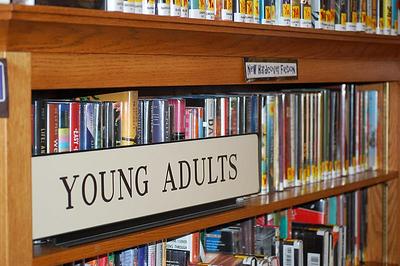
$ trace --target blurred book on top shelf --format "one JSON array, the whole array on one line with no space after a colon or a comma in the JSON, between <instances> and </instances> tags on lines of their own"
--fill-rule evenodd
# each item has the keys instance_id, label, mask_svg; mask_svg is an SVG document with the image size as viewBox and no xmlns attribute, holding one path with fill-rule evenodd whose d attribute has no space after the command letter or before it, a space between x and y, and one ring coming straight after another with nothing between
<instances>
[{"instance_id":1,"label":"blurred book on top shelf","mask_svg":"<svg viewBox=\"0 0 400 266\"><path fill-rule=\"evenodd\" d=\"M395 35L399 34L398 20L399 0L333 0L329 1L315 0L300 1L294 0L186 0L179 1L149 0L75 0L71 1L65 0L13 0L12 3L30 5L47 5L99 9L129 13L195 18L200 19L217 20L286 26L355 32L363 32L390 35ZM0 3L11 3L3 0Z\"/></svg>"},{"instance_id":2,"label":"blurred book on top shelf","mask_svg":"<svg viewBox=\"0 0 400 266\"><path fill-rule=\"evenodd\" d=\"M328 198L289 209L248 219L193 233L174 239L152 243L134 248L76 262L64 265L101 265L107 261L111 265L129 266L134 265L145 266L177 265L181 266L192 265L219 265L223 266L266 265L320 266L331 265L343 266L348 265L360 265L365 262L365 251L367 247L366 229L367 189L357 191ZM300 210L307 210L300 216L295 213ZM318 215L312 214L315 208L319 209Z\"/></svg>"}]
</instances>

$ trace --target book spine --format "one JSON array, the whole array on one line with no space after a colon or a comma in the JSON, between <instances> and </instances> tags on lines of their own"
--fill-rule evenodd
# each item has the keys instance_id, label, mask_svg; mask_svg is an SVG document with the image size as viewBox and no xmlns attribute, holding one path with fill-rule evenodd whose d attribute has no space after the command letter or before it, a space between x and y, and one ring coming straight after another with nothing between
<instances>
[{"instance_id":1,"label":"book spine","mask_svg":"<svg viewBox=\"0 0 400 266\"><path fill-rule=\"evenodd\" d=\"M206 0L206 19L209 20L214 20L215 18L216 0Z\"/></svg>"},{"instance_id":2,"label":"book spine","mask_svg":"<svg viewBox=\"0 0 400 266\"><path fill-rule=\"evenodd\" d=\"M135 144L136 130L138 106L138 95L137 91L129 91L128 94L127 99L121 103L122 105L122 109L121 113L122 117L121 124L122 127L121 138L122 139L121 144L122 146L131 145Z\"/></svg>"},{"instance_id":3,"label":"book spine","mask_svg":"<svg viewBox=\"0 0 400 266\"><path fill-rule=\"evenodd\" d=\"M279 191L280 189L280 174L279 169L280 171L279 164L280 160L279 145L279 133L280 135L279 126L280 123L279 118L279 112L278 99L278 95L275 99L275 109L273 113L273 124L274 124L272 137L273 139L272 145L273 153L273 163L272 165L273 175L272 179L273 183L273 191Z\"/></svg>"},{"instance_id":4,"label":"book spine","mask_svg":"<svg viewBox=\"0 0 400 266\"><path fill-rule=\"evenodd\" d=\"M59 143L59 152L65 152L70 151L69 132L69 103L60 103L59 106L59 127L58 131Z\"/></svg>"},{"instance_id":5,"label":"book spine","mask_svg":"<svg viewBox=\"0 0 400 266\"><path fill-rule=\"evenodd\" d=\"M205 120L206 126L205 133L205 137L212 137L216 136L216 131L215 133L216 127L215 129L216 111L216 99L214 98L208 98L206 99L205 100Z\"/></svg>"},{"instance_id":6,"label":"book spine","mask_svg":"<svg viewBox=\"0 0 400 266\"><path fill-rule=\"evenodd\" d=\"M290 26L295 27L300 27L301 12L300 1L298 0L290 0L290 7L291 17Z\"/></svg>"},{"instance_id":7,"label":"book spine","mask_svg":"<svg viewBox=\"0 0 400 266\"><path fill-rule=\"evenodd\" d=\"M148 256L147 260L148 262L148 266L156 266L156 244L149 244L148 247Z\"/></svg>"},{"instance_id":8,"label":"book spine","mask_svg":"<svg viewBox=\"0 0 400 266\"><path fill-rule=\"evenodd\" d=\"M229 98L229 135L236 135L239 133L238 130L238 97L234 96L230 97Z\"/></svg>"},{"instance_id":9,"label":"book spine","mask_svg":"<svg viewBox=\"0 0 400 266\"><path fill-rule=\"evenodd\" d=\"M70 151L78 151L80 148L80 103L78 102L72 102L70 103L69 132L69 139Z\"/></svg>"},{"instance_id":10,"label":"book spine","mask_svg":"<svg viewBox=\"0 0 400 266\"><path fill-rule=\"evenodd\" d=\"M181 15L181 0L170 0L170 16L180 17Z\"/></svg>"},{"instance_id":11,"label":"book spine","mask_svg":"<svg viewBox=\"0 0 400 266\"><path fill-rule=\"evenodd\" d=\"M267 173L268 175L267 168L267 116L267 108L268 108L266 96L262 96L261 99L261 134L260 132L261 140L261 194L265 194L268 192L267 179Z\"/></svg>"},{"instance_id":12,"label":"book spine","mask_svg":"<svg viewBox=\"0 0 400 266\"><path fill-rule=\"evenodd\" d=\"M94 105L94 115L93 119L94 127L94 149L99 149L103 148L103 118L102 113L103 115L102 107L103 107L102 103L98 102L95 102Z\"/></svg>"},{"instance_id":13,"label":"book spine","mask_svg":"<svg viewBox=\"0 0 400 266\"><path fill-rule=\"evenodd\" d=\"M189 0L181 0L181 17L185 17L185 18L189 17Z\"/></svg>"},{"instance_id":14,"label":"book spine","mask_svg":"<svg viewBox=\"0 0 400 266\"><path fill-rule=\"evenodd\" d=\"M50 154L54 153L58 153L58 127L59 123L58 118L59 120L58 111L58 104L54 103L47 103L47 153Z\"/></svg>"},{"instance_id":15,"label":"book spine","mask_svg":"<svg viewBox=\"0 0 400 266\"><path fill-rule=\"evenodd\" d=\"M106 0L106 10L109 11L118 11L122 12L123 10L123 0Z\"/></svg>"},{"instance_id":16,"label":"book spine","mask_svg":"<svg viewBox=\"0 0 400 266\"><path fill-rule=\"evenodd\" d=\"M156 0L156 13L157 15L166 16L170 16L171 10L170 5L170 1L172 0Z\"/></svg>"},{"instance_id":17,"label":"book spine","mask_svg":"<svg viewBox=\"0 0 400 266\"><path fill-rule=\"evenodd\" d=\"M123 12L126 13L135 13L135 4L134 0L124 0L123 3Z\"/></svg>"},{"instance_id":18,"label":"book spine","mask_svg":"<svg viewBox=\"0 0 400 266\"><path fill-rule=\"evenodd\" d=\"M245 22L246 12L246 0L233 0L233 18L234 22Z\"/></svg>"},{"instance_id":19,"label":"book spine","mask_svg":"<svg viewBox=\"0 0 400 266\"><path fill-rule=\"evenodd\" d=\"M155 1L153 0L142 0L142 13L148 15L155 15L156 11Z\"/></svg>"},{"instance_id":20,"label":"book spine","mask_svg":"<svg viewBox=\"0 0 400 266\"><path fill-rule=\"evenodd\" d=\"M114 128L113 126L114 134L114 146L119 147L117 146L121 146L121 139L122 141L121 134L122 129L121 126L121 103L119 102L114 102L113 104L112 102L113 114L114 122L113 120Z\"/></svg>"},{"instance_id":21,"label":"book spine","mask_svg":"<svg viewBox=\"0 0 400 266\"><path fill-rule=\"evenodd\" d=\"M185 100L183 99L170 99L169 102L169 106L171 106L171 110L170 114L172 114L173 118L172 120L171 118L172 128L172 140L180 140L184 139L185 133Z\"/></svg>"},{"instance_id":22,"label":"book spine","mask_svg":"<svg viewBox=\"0 0 400 266\"><path fill-rule=\"evenodd\" d=\"M114 147L115 146L115 142L114 135L115 137L114 126L114 116L113 103L111 102L103 102L103 115L102 113L103 119L103 124L104 122L103 129L103 147L106 148Z\"/></svg>"},{"instance_id":23,"label":"book spine","mask_svg":"<svg viewBox=\"0 0 400 266\"><path fill-rule=\"evenodd\" d=\"M383 0L383 34L386 35L390 35L391 33L392 14L392 0Z\"/></svg>"},{"instance_id":24,"label":"book spine","mask_svg":"<svg viewBox=\"0 0 400 266\"><path fill-rule=\"evenodd\" d=\"M166 140L166 128L165 124L166 120L165 113L166 115L166 109L168 108L168 104L167 100L157 99L151 101L151 125L152 143L158 143L165 142Z\"/></svg>"},{"instance_id":25,"label":"book spine","mask_svg":"<svg viewBox=\"0 0 400 266\"><path fill-rule=\"evenodd\" d=\"M47 117L46 110L45 101L41 100L37 100L35 101L34 102L34 124L36 128L34 132L34 142L33 155L45 154L47 151L47 127L46 123Z\"/></svg>"}]
</instances>

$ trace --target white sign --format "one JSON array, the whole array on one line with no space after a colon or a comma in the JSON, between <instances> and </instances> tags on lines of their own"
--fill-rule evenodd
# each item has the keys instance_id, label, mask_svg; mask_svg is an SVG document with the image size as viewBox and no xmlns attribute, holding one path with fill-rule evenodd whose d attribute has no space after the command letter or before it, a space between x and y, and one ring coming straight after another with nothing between
<instances>
[{"instance_id":1,"label":"white sign","mask_svg":"<svg viewBox=\"0 0 400 266\"><path fill-rule=\"evenodd\" d=\"M245 70L246 80L249 81L268 79L289 79L297 78L298 73L297 70L297 61L289 62L275 62L261 61L256 61L256 59L247 59L247 62L245 58Z\"/></svg>"},{"instance_id":2,"label":"white sign","mask_svg":"<svg viewBox=\"0 0 400 266\"><path fill-rule=\"evenodd\" d=\"M134 146L115 149L49 155L32 158L33 239L38 239L79 230L179 209L259 192L258 136L254 134L246 135L167 143L155 145Z\"/></svg>"}]
</instances>

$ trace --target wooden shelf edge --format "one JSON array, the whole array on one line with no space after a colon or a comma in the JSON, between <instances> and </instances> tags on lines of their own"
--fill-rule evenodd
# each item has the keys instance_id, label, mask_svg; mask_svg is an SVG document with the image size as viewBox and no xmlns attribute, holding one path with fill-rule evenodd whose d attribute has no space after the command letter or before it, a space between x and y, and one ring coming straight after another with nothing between
<instances>
[{"instance_id":1,"label":"wooden shelf edge","mask_svg":"<svg viewBox=\"0 0 400 266\"><path fill-rule=\"evenodd\" d=\"M348 58L383 58L391 60L400 59L400 38L392 36L372 35L364 33L331 31L244 23L238 23L226 21L211 21L196 19L156 16L74 8L43 6L4 5L0 9L0 33L5 33L6 37L0 38L0 50L11 51L39 52L74 53L82 54L87 53L136 54L197 55L240 56L269 56L269 51L264 47L269 47L273 50L286 50L285 55L291 57L323 58L327 57ZM358 48L361 42L364 48Z\"/></svg>"},{"instance_id":2,"label":"wooden shelf edge","mask_svg":"<svg viewBox=\"0 0 400 266\"><path fill-rule=\"evenodd\" d=\"M75 19L87 18L91 19L90 24L97 25L106 25L135 27L135 22L148 22L150 25L140 25L143 27L155 27L163 29L167 26L182 30L186 29L196 31L214 31L218 30L225 31L229 33L237 33L249 35L259 34L266 35L286 35L293 38L293 34L306 34L305 37L319 39L327 39L337 40L338 37L342 40L353 41L378 42L391 42L399 44L400 39L394 36L370 34L359 32L348 32L332 31L294 27L289 27L244 23L240 23L228 21L213 21L202 19L194 19L175 17L151 15L133 14L118 12L110 12L101 10L48 6L37 6L15 5L6 5L0 12L11 12L13 19L32 21L38 21L57 22L61 17L65 23L76 23Z\"/></svg>"},{"instance_id":3,"label":"wooden shelf edge","mask_svg":"<svg viewBox=\"0 0 400 266\"><path fill-rule=\"evenodd\" d=\"M339 178L317 183L310 184L300 187L289 189L283 192L272 193L269 195L258 195L244 200L244 207L198 218L184 221L169 225L154 228L130 234L68 248L45 248L34 250L33 266L37 266L56 265L111 252L149 243L158 240L180 236L192 232L222 224L227 223L276 211L319 199L328 197L383 183L390 181L398 177L398 171L370 171L351 176Z\"/></svg>"}]
</instances>

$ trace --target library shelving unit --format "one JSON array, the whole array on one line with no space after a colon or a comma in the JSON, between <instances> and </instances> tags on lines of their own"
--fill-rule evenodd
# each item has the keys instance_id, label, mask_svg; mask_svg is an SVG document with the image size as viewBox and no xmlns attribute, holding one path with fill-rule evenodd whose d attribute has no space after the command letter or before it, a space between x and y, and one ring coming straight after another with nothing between
<instances>
[{"instance_id":1,"label":"library shelving unit","mask_svg":"<svg viewBox=\"0 0 400 266\"><path fill-rule=\"evenodd\" d=\"M374 35L272 26L129 14L68 8L37 6L0 5L0 57L7 59L9 88L9 118L0 118L0 265L56 265L183 234L209 227L266 213L322 198L370 186L368 198L368 245L365 256L371 265L400 264L400 258L398 205L400 204L398 177L400 147L399 143L400 83L400 37ZM169 86L186 86L188 91L192 86L215 85L245 85L243 57L298 59L298 79L290 81L268 81L264 84L299 83L334 83L349 82L371 84L385 92L384 103L381 107L381 124L386 137L382 145L382 161L380 170L310 185L264 196L252 197L244 202L244 207L212 215L68 248L47 248L33 249L32 240L31 165L31 104L32 92L42 90L74 90L96 88L139 88L164 87L167 94Z\"/></svg>"}]
</instances>

